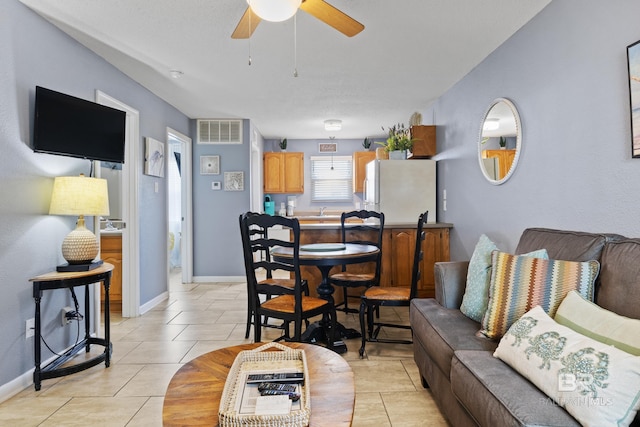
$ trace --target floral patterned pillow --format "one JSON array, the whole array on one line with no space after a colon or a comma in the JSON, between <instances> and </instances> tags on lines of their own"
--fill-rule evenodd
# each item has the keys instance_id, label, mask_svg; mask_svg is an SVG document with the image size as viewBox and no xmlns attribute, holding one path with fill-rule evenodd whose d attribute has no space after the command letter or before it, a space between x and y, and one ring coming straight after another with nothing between
<instances>
[{"instance_id":1,"label":"floral patterned pillow","mask_svg":"<svg viewBox=\"0 0 640 427\"><path fill-rule=\"evenodd\" d=\"M500 341L493 355L504 361L534 384L557 404L563 407L584 426L628 426L633 420L636 413L640 408L640 358L589 338L555 322L540 306L536 306L514 323Z\"/></svg>"}]
</instances>

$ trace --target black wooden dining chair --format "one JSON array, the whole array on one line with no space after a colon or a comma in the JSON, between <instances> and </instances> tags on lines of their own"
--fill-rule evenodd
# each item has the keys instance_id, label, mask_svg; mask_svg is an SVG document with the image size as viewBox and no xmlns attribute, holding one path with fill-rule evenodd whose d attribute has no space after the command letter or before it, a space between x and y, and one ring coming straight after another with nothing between
<instances>
[{"instance_id":1,"label":"black wooden dining chair","mask_svg":"<svg viewBox=\"0 0 640 427\"><path fill-rule=\"evenodd\" d=\"M366 342L377 342L411 344L412 340L378 338L382 327L388 327L406 329L411 329L410 325L393 324L380 321L374 321L373 311L378 311L381 306L409 306L412 299L416 297L418 283L421 276L420 266L424 255L423 246L423 242L425 238L424 228L424 224L427 223L428 210L420 215L418 221L412 271L412 278L410 287L390 287L378 286L367 289L361 297L361 301L359 315L362 339L362 343L359 352L360 358L364 355Z\"/></svg>"},{"instance_id":2,"label":"black wooden dining chair","mask_svg":"<svg viewBox=\"0 0 640 427\"><path fill-rule=\"evenodd\" d=\"M364 273L351 272L347 270L347 266L343 265L341 271L329 276L330 283L334 286L343 288L343 302L335 305L336 307L343 306L340 310L345 312L358 313L357 309L349 308L348 303L348 289L361 287L368 288L379 285L380 277L382 254L382 240L384 225L384 214L373 211L365 210L357 210L359 211L344 212L341 216L341 231L342 243L352 243L374 245L380 249L377 259L374 261L375 265L372 272ZM348 222L352 219L360 220L362 222Z\"/></svg>"},{"instance_id":3,"label":"black wooden dining chair","mask_svg":"<svg viewBox=\"0 0 640 427\"><path fill-rule=\"evenodd\" d=\"M301 277L299 261L300 233L300 226L298 220L279 216L274 216L263 214L242 215L241 222L241 231L246 235L248 230L254 229L263 230L265 233L257 233L253 239L247 239L243 235L243 242L247 244L249 256L245 256L249 294L253 306L254 340L258 343L261 339L260 317L282 319L285 325L283 337L278 338L290 341L300 341L302 333L302 324L310 318L322 315L324 319L329 321L329 329L328 346L333 346L336 319L335 308L332 303L324 299L308 296L308 290ZM272 292L270 300L261 301L260 294L264 291L264 287L259 284L255 272L260 270L275 272L280 271L288 273L291 277L290 282L291 286L283 286L274 279L269 285L271 290L275 289L281 291L280 296ZM252 255L258 252L265 252L269 254L274 247L291 248L293 255L290 262L285 263L274 261L270 256L259 258ZM269 236L268 230L275 226L280 226L290 230L291 237L290 241L280 240ZM293 321L294 335L290 336L289 325Z\"/></svg>"},{"instance_id":4,"label":"black wooden dining chair","mask_svg":"<svg viewBox=\"0 0 640 427\"><path fill-rule=\"evenodd\" d=\"M254 257L270 261L270 254L266 248L254 246L252 248L250 241L260 238L268 238L268 230L253 224L249 229L243 223L243 218L261 214L253 212L247 212L239 216L239 220L243 249L246 277L247 275L247 320L246 325L245 338L249 337L251 326L254 322L255 303L252 296L253 294L249 288L250 275L254 276L255 272L248 263L248 259ZM272 295L293 294L294 290L294 280L287 278L273 278L273 271L268 268L261 272L260 280L256 279L257 284L256 286L259 296L266 300L271 299ZM283 325L277 325L268 323L268 318L263 318L260 323L261 327L266 327L282 329ZM309 296L309 288L306 280L302 280L302 290L305 295Z\"/></svg>"}]
</instances>

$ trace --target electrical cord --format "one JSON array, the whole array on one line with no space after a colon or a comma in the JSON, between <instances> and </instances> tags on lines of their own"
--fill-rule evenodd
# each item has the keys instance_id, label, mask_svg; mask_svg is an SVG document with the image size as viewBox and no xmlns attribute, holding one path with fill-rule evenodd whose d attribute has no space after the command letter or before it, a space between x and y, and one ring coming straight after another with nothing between
<instances>
[{"instance_id":1,"label":"electrical cord","mask_svg":"<svg viewBox=\"0 0 640 427\"><path fill-rule=\"evenodd\" d=\"M73 348L80 342L79 337L80 339L80 322L82 318L79 315L79 304L75 293L73 288L69 288L74 302L75 308L76 317L74 319L77 323L76 339L75 343L71 346L69 350L61 354L58 353L51 348L46 341L41 333L39 338L40 338L42 342L48 350L52 353L57 356L62 356L70 353Z\"/></svg>"}]
</instances>

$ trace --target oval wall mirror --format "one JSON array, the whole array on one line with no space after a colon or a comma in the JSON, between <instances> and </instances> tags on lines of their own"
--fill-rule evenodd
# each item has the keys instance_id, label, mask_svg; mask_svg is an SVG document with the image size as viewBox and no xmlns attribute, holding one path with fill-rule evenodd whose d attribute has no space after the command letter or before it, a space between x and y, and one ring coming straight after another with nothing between
<instances>
[{"instance_id":1,"label":"oval wall mirror","mask_svg":"<svg viewBox=\"0 0 640 427\"><path fill-rule=\"evenodd\" d=\"M482 173L489 182L495 185L499 185L507 181L513 174L520 156L522 140L522 132L520 118L516 107L510 100L503 98L497 98L491 104L487 110L481 125L478 146L478 157Z\"/></svg>"}]
</instances>

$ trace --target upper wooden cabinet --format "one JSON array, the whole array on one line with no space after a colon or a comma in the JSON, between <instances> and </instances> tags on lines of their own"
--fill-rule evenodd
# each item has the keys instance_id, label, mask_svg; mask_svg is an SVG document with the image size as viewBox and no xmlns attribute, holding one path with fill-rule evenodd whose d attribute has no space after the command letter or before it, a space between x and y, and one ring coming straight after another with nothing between
<instances>
[{"instance_id":1,"label":"upper wooden cabinet","mask_svg":"<svg viewBox=\"0 0 640 427\"><path fill-rule=\"evenodd\" d=\"M410 131L412 139L415 139L412 150L412 159L429 158L436 154L436 125L416 125L411 127Z\"/></svg>"},{"instance_id":2,"label":"upper wooden cabinet","mask_svg":"<svg viewBox=\"0 0 640 427\"><path fill-rule=\"evenodd\" d=\"M485 159L493 158L497 158L497 164L498 168L497 175L495 179L500 180L504 178L510 169L513 162L515 158L516 150L514 149L492 149L488 150L482 150L482 158Z\"/></svg>"},{"instance_id":3,"label":"upper wooden cabinet","mask_svg":"<svg viewBox=\"0 0 640 427\"><path fill-rule=\"evenodd\" d=\"M360 152L353 152L353 164L352 168L353 180L353 192L355 193L364 192L364 181L366 177L366 164L375 159L376 155L375 151L364 151Z\"/></svg>"},{"instance_id":4,"label":"upper wooden cabinet","mask_svg":"<svg viewBox=\"0 0 640 427\"><path fill-rule=\"evenodd\" d=\"M266 152L264 155L264 193L286 193L288 194L304 192L304 153L300 152Z\"/></svg>"}]
</instances>

